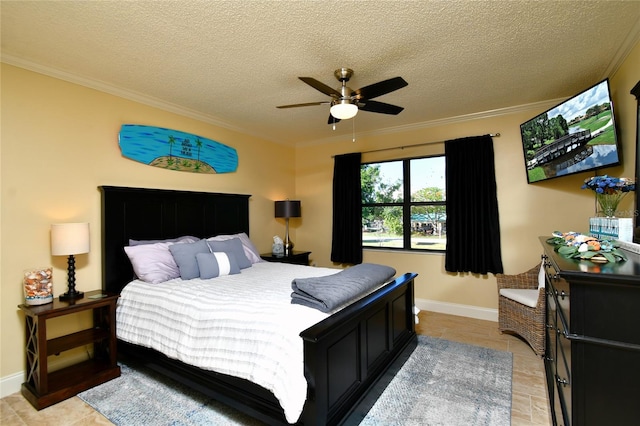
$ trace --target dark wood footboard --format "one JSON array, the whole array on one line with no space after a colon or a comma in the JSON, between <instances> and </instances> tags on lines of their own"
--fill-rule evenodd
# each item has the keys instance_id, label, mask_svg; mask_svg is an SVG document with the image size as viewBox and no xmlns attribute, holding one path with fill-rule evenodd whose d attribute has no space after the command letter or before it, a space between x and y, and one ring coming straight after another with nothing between
<instances>
[{"instance_id":1,"label":"dark wood footboard","mask_svg":"<svg viewBox=\"0 0 640 426\"><path fill-rule=\"evenodd\" d=\"M414 273L407 273L397 279L392 283L304 331L301 335L304 341L305 375L309 384L308 395L302 419L305 425L336 425L347 416L389 366L416 337L413 309L414 305Z\"/></svg>"}]
</instances>

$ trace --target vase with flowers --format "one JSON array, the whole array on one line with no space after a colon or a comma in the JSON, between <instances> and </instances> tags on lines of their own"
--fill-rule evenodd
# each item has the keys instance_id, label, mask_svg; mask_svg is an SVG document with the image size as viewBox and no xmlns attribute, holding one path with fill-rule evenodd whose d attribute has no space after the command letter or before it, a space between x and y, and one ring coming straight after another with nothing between
<instances>
[{"instance_id":1,"label":"vase with flowers","mask_svg":"<svg viewBox=\"0 0 640 426\"><path fill-rule=\"evenodd\" d=\"M603 176L596 176L586 179L581 189L590 189L595 192L597 203L600 209L599 214L609 217L615 217L619 204L626 195L630 192L635 191L635 182L628 178L618 178L605 175Z\"/></svg>"}]
</instances>

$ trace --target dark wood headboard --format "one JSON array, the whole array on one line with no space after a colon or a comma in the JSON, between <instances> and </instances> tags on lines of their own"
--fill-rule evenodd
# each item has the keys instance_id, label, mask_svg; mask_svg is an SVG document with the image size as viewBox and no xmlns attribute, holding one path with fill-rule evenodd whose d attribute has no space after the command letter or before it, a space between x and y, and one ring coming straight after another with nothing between
<instances>
[{"instance_id":1,"label":"dark wood headboard","mask_svg":"<svg viewBox=\"0 0 640 426\"><path fill-rule=\"evenodd\" d=\"M133 278L133 271L129 260L123 248L129 243L129 239L165 239L188 235L204 238L220 234L249 233L249 195L134 188L107 186L99 186L102 196L102 252L103 290L117 294Z\"/></svg>"}]
</instances>

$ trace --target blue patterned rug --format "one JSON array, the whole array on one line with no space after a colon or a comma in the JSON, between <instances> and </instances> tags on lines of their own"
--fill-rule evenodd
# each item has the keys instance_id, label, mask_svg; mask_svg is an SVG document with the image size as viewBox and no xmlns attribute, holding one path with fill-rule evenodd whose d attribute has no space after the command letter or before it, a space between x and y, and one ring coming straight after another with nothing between
<instances>
[{"instance_id":1,"label":"blue patterned rug","mask_svg":"<svg viewBox=\"0 0 640 426\"><path fill-rule=\"evenodd\" d=\"M345 421L344 425L379 426L397 426L438 425L451 426L510 425L511 405L512 353L505 352L424 336L418 336L418 345L402 367L392 368L361 406ZM124 426L141 425L182 425L250 426L262 424L241 413L145 368L121 364L122 376L77 395L115 424Z\"/></svg>"}]
</instances>

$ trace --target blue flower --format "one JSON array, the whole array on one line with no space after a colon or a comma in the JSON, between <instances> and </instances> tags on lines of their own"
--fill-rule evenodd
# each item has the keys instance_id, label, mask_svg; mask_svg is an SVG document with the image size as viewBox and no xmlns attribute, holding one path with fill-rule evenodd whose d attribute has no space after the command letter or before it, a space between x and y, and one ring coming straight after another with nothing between
<instances>
[{"instance_id":1,"label":"blue flower","mask_svg":"<svg viewBox=\"0 0 640 426\"><path fill-rule=\"evenodd\" d=\"M626 178L620 178L610 177L607 175L602 176L597 176L585 179L584 183L581 188L584 189L590 189L599 194L614 194L625 193L635 191L635 183L633 180Z\"/></svg>"}]
</instances>

